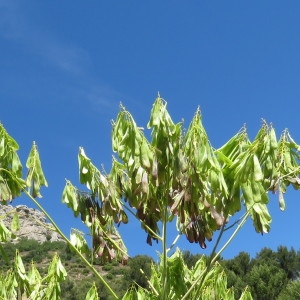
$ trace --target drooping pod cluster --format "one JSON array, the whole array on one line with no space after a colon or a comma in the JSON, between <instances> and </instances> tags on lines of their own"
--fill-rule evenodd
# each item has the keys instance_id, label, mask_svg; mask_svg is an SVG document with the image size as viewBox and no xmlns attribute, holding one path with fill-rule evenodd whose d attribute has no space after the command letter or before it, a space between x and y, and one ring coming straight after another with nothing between
<instances>
[{"instance_id":1,"label":"drooping pod cluster","mask_svg":"<svg viewBox=\"0 0 300 300\"><path fill-rule=\"evenodd\" d=\"M276 193L278 190L280 207L284 209L283 195L288 185L293 185L296 189L300 188L299 169L299 148L286 129L278 141L273 127L264 121L252 143L248 137L245 126L224 145L218 149L213 148L202 123L202 117L198 108L186 132L182 128L183 122L175 124L168 113L165 100L158 96L153 105L147 127L151 132L151 139L147 138L143 128L138 127L130 113L122 106L116 120L112 122L112 148L116 155L113 159L110 174L102 174L87 158L82 148L79 152L79 163L80 181L89 189L92 201L83 203L84 209L78 209L71 197L65 201L75 212L79 210L84 222L98 226L93 236L96 244L101 246L100 254L108 257L108 253L123 248L115 244L109 236L115 236L115 225L128 222L128 216L124 209L124 205L133 212L147 234L147 244L160 240L160 224L167 219L171 223L175 217L177 228L192 243L198 243L202 248L206 248L206 241L212 241L214 232L226 225L230 217L244 206L252 218L256 230L261 233L269 231L271 219L267 206L269 199L268 192ZM108 232L105 238L103 231Z\"/></svg>"},{"instance_id":2,"label":"drooping pod cluster","mask_svg":"<svg viewBox=\"0 0 300 300\"><path fill-rule=\"evenodd\" d=\"M42 198L40 191L41 186L48 186L43 172L36 143L34 141L26 162L26 166L28 170L26 180L22 179L22 165L17 153L19 146L15 140L9 135L1 123L0 124L0 203L5 205L9 200L11 203L14 198L20 196L25 189L35 198L37 197Z\"/></svg>"},{"instance_id":3,"label":"drooping pod cluster","mask_svg":"<svg viewBox=\"0 0 300 300\"><path fill-rule=\"evenodd\" d=\"M263 120L262 126L252 142L248 139L245 127L216 152L220 161L222 161L222 168L228 189L230 192L228 197L225 202L225 208L229 215L232 215L241 208L241 200L243 200L247 210L250 212L256 231L261 233L270 231L271 216L268 211L267 205L269 201L269 197L268 192L276 193L278 190L280 210L286 208L283 196L288 185L292 184L295 189L300 189L299 170L299 147L292 139L287 130L284 130L278 142L277 140L275 130L273 126L268 124Z\"/></svg>"},{"instance_id":4,"label":"drooping pod cluster","mask_svg":"<svg viewBox=\"0 0 300 300\"><path fill-rule=\"evenodd\" d=\"M126 248L114 224L118 225L121 223L128 224L128 217L121 203L121 198L120 183L116 180L118 168L117 161L113 164L112 173L108 176L103 174L92 164L90 160L85 154L82 148L80 148L79 157L80 181L88 187L89 192L81 192L68 181L64 189L62 200L69 207L73 210L75 217L80 216L82 221L90 228L93 244L92 244L95 255L100 258L103 262L109 260L116 258L123 263L126 264L128 257Z\"/></svg>"}]
</instances>

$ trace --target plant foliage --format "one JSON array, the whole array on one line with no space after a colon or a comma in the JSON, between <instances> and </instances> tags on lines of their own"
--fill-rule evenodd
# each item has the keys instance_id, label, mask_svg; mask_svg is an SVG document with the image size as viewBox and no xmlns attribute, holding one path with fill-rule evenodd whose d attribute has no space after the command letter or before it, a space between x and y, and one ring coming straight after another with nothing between
<instances>
[{"instance_id":1,"label":"plant foliage","mask_svg":"<svg viewBox=\"0 0 300 300\"><path fill-rule=\"evenodd\" d=\"M112 122L112 151L117 154L113 158L110 172L101 171L92 163L81 146L78 156L80 182L89 190L84 192L67 180L61 199L87 227L92 237L93 257L99 257L103 263L116 259L126 264L128 257L127 250L118 231L118 226L129 223L129 214L134 216L140 223L146 234L146 241L150 246L154 242L161 242L162 250L158 269L153 267L149 282L150 290L131 288L123 299L212 299L232 299L233 295L226 287L226 277L216 261L218 257L250 215L255 229L258 233L267 233L270 229L271 218L267 205L269 201L269 193L278 193L280 209L285 210L284 194L290 185L296 189L300 188L299 169L299 146L285 129L277 141L275 128L264 121L254 140L250 141L245 126L218 150L213 147L202 123L202 117L198 107L187 130L183 131L183 122L174 123L167 109L167 102L158 95L153 105L147 127L152 132L150 141L142 128L137 125L133 117L122 105L115 121ZM18 146L1 125L0 130L0 201L4 204L24 192L43 210L35 198L41 197L40 188L47 185L41 165L36 144L34 143L26 163L28 170L26 180L22 179L22 166L17 154ZM184 234L190 243L197 243L203 250L216 236L216 242L207 260L200 259L194 270L189 270L185 265L179 251L170 251L175 244L167 245L167 227L169 223L174 224L178 232L178 237ZM91 255L81 232L73 231L70 240L65 237L50 216L45 212L57 232L60 233L84 262L106 286L110 293L117 298L104 279L93 267L87 259ZM46 290L51 289L53 299L60 297L58 283L66 276L57 260L56 270L49 273ZM237 225L231 237L217 254L216 250L224 231L233 227ZM29 290L25 273L19 268L20 287L28 296ZM230 225L230 218L244 207L245 213L239 224ZM4 242L10 234L9 230L0 223L0 235ZM242 299L251 299L247 288L241 296ZM97 297L93 285L87 298Z\"/></svg>"}]
</instances>

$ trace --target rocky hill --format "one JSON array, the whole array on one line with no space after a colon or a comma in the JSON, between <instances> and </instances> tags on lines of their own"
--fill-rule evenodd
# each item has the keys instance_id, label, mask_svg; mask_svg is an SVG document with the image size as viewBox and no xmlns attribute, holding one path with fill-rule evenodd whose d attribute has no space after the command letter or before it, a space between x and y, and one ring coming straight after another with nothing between
<instances>
[{"instance_id":1,"label":"rocky hill","mask_svg":"<svg viewBox=\"0 0 300 300\"><path fill-rule=\"evenodd\" d=\"M19 217L20 229L13 233L19 238L25 238L37 240L38 242L51 241L64 241L56 232L51 229L53 228L52 224L48 223L44 214L40 211L36 209L28 207L24 205L13 206L9 205L0 205L0 221L3 221L4 225L9 229L15 212L17 212Z\"/></svg>"}]
</instances>

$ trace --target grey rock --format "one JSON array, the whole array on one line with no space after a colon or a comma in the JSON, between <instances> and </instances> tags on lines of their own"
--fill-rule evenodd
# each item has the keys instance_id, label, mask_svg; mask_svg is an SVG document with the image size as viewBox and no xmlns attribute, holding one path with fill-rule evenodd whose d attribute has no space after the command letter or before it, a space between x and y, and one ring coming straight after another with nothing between
<instances>
[{"instance_id":1,"label":"grey rock","mask_svg":"<svg viewBox=\"0 0 300 300\"><path fill-rule=\"evenodd\" d=\"M38 242L51 241L64 241L58 233L54 229L53 225L47 221L46 217L43 212L33 208L30 208L25 205L12 206L10 205L0 205L0 221L2 220L5 226L11 231L11 223L13 219L14 213L17 212L19 217L20 230L13 232L17 237L17 239L11 241L16 242L21 238L25 238L37 240Z\"/></svg>"}]
</instances>

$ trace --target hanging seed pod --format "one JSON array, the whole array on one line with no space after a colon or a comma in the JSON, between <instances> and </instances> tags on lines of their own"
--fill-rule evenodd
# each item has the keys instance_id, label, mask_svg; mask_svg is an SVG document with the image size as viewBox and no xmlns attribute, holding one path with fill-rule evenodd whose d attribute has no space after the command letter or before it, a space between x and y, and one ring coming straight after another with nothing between
<instances>
[{"instance_id":1,"label":"hanging seed pod","mask_svg":"<svg viewBox=\"0 0 300 300\"><path fill-rule=\"evenodd\" d=\"M122 210L120 213L121 217L121 221L123 224L127 224L128 222L128 217L126 213L124 213L126 212Z\"/></svg>"},{"instance_id":2,"label":"hanging seed pod","mask_svg":"<svg viewBox=\"0 0 300 300\"><path fill-rule=\"evenodd\" d=\"M181 172L184 173L188 170L188 166L186 157L184 155L182 150L180 149L178 154L179 162L179 167Z\"/></svg>"},{"instance_id":3,"label":"hanging seed pod","mask_svg":"<svg viewBox=\"0 0 300 300\"><path fill-rule=\"evenodd\" d=\"M148 176L147 172L144 172L142 178L142 191L144 194L148 194L149 192Z\"/></svg>"},{"instance_id":4,"label":"hanging seed pod","mask_svg":"<svg viewBox=\"0 0 300 300\"><path fill-rule=\"evenodd\" d=\"M158 176L158 164L156 156L154 156L152 166L152 171L151 173L154 180L157 180Z\"/></svg>"},{"instance_id":5,"label":"hanging seed pod","mask_svg":"<svg viewBox=\"0 0 300 300\"><path fill-rule=\"evenodd\" d=\"M258 157L256 156L258 155L254 155L253 158L254 174L254 179L257 183L258 182L263 180L263 175L259 161Z\"/></svg>"},{"instance_id":6,"label":"hanging seed pod","mask_svg":"<svg viewBox=\"0 0 300 300\"><path fill-rule=\"evenodd\" d=\"M270 146L272 150L277 149L278 145L275 131L273 127L271 127L270 130L269 135L270 133Z\"/></svg>"},{"instance_id":7,"label":"hanging seed pod","mask_svg":"<svg viewBox=\"0 0 300 300\"><path fill-rule=\"evenodd\" d=\"M214 220L216 221L217 225L221 227L223 225L224 219L216 210L214 207L211 207L211 214Z\"/></svg>"},{"instance_id":8,"label":"hanging seed pod","mask_svg":"<svg viewBox=\"0 0 300 300\"><path fill-rule=\"evenodd\" d=\"M147 143L145 139L143 139L143 140L140 147L140 162L141 164L145 169L150 170L151 166L150 159L150 154L151 150L149 148Z\"/></svg>"},{"instance_id":9,"label":"hanging seed pod","mask_svg":"<svg viewBox=\"0 0 300 300\"><path fill-rule=\"evenodd\" d=\"M278 192L279 200L279 206L281 211L284 211L285 209L285 203L283 195L283 191L282 193L281 189L279 189L279 194Z\"/></svg>"},{"instance_id":10,"label":"hanging seed pod","mask_svg":"<svg viewBox=\"0 0 300 300\"><path fill-rule=\"evenodd\" d=\"M192 226L188 226L186 229L186 236L188 240L190 243L194 243L195 241L194 230Z\"/></svg>"}]
</instances>

